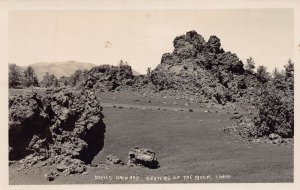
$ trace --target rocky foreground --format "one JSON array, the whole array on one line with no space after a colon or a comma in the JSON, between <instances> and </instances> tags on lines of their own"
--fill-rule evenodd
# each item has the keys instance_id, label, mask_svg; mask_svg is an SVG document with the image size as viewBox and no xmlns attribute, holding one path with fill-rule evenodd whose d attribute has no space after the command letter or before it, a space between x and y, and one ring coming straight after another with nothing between
<instances>
[{"instance_id":1,"label":"rocky foreground","mask_svg":"<svg viewBox=\"0 0 300 190\"><path fill-rule=\"evenodd\" d=\"M22 165L20 160L10 165L10 184L83 184L155 183L216 183L225 182L229 183L238 182L293 182L293 147L286 143L281 143L273 137L272 144L267 143L251 142L246 139L235 139L233 134L223 133L227 126L234 126L236 120L242 115L246 115L250 113L239 110L219 109L212 107L207 107L205 104L167 97L142 97L129 93L120 92L118 93L102 93L96 96L103 107L104 121L106 125L105 142L103 149L95 156L91 164L85 164L86 171L69 175L65 172L57 171L64 169L67 162L42 166L43 162L39 162L25 169L20 169ZM59 175L51 182L45 179L44 175L51 170ZM130 167L129 163L143 164L148 160L148 167ZM142 151L142 148L152 149L156 154L148 150ZM219 178L220 174L231 178ZM155 157L159 164L158 169L155 161ZM204 180L202 176L211 176ZM138 151L131 148L139 147ZM147 169L154 165L154 169Z\"/></svg>"},{"instance_id":2,"label":"rocky foreground","mask_svg":"<svg viewBox=\"0 0 300 190\"><path fill-rule=\"evenodd\" d=\"M41 94L30 92L20 95L10 97L9 102L9 159L11 164L18 160L21 165L21 169L27 169L34 165L41 167L54 165L56 169L48 172L44 175L50 182L62 173L65 175L80 173L84 173L94 158L103 148L106 129L103 119L102 108L93 91L68 88L58 88L56 89L49 89ZM155 168L159 167L156 155L152 150L135 148L129 154L127 166L138 166L150 168ZM112 156L108 156L107 161L111 164L121 164Z\"/></svg>"},{"instance_id":3,"label":"rocky foreground","mask_svg":"<svg viewBox=\"0 0 300 190\"><path fill-rule=\"evenodd\" d=\"M29 93L10 97L9 102L9 160L13 161L18 160L22 160L22 167L26 168L36 164L47 165L58 164L58 171L65 172L66 174L81 173L85 171L85 164L89 164L94 157L102 148L104 143L105 125L102 120L103 116L100 105L92 91L87 91L67 89L49 89L43 94Z\"/></svg>"}]
</instances>

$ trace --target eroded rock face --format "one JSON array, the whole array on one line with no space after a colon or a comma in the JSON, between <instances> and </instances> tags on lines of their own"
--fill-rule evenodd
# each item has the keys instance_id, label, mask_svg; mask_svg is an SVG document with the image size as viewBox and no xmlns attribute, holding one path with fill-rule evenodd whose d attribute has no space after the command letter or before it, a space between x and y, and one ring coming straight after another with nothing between
<instances>
[{"instance_id":1,"label":"eroded rock face","mask_svg":"<svg viewBox=\"0 0 300 190\"><path fill-rule=\"evenodd\" d=\"M22 95L14 96L9 98L9 160L22 160L23 166L30 166L37 163L46 162L43 164L59 164L66 161L69 165L80 165L90 163L96 154L102 149L104 142L105 125L102 120L103 117L100 105L92 91L86 90L64 88L62 89L51 89L47 90L42 94L29 93ZM70 173L73 173L72 167L69 167ZM68 163L66 160L68 157Z\"/></svg>"},{"instance_id":2,"label":"eroded rock face","mask_svg":"<svg viewBox=\"0 0 300 190\"><path fill-rule=\"evenodd\" d=\"M129 153L127 165L130 166L136 166L149 168L154 169L159 167L159 162L157 161L157 157L155 152L149 149L139 148L133 148Z\"/></svg>"}]
</instances>

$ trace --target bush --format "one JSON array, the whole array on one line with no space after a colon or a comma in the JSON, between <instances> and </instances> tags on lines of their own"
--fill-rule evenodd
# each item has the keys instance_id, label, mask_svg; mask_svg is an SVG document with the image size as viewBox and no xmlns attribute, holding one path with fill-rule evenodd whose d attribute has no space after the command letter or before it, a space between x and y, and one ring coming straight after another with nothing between
<instances>
[{"instance_id":1,"label":"bush","mask_svg":"<svg viewBox=\"0 0 300 190\"><path fill-rule=\"evenodd\" d=\"M272 133L278 134L283 137L293 137L294 133L294 71L294 67L293 63L289 62L289 64L285 67L285 71L284 75L281 80L278 80L278 77L273 77L269 82L265 84L265 88L263 88L259 102L257 104L258 116L254 118L254 123L256 127L255 135L260 136L268 135Z\"/></svg>"}]
</instances>

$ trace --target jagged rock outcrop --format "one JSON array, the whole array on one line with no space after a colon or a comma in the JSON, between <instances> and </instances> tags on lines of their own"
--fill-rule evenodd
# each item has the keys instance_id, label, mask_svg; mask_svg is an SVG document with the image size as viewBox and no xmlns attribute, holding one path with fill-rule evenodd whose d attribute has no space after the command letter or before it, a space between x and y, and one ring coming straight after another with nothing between
<instances>
[{"instance_id":1,"label":"jagged rock outcrop","mask_svg":"<svg viewBox=\"0 0 300 190\"><path fill-rule=\"evenodd\" d=\"M199 98L204 98L220 104L224 104L227 102L235 102L242 98L243 95L248 87L246 76L242 61L234 54L230 52L225 52L221 47L220 39L215 36L211 36L207 42L195 31L191 31L183 35L176 37L173 43L174 45L174 51L171 53L167 53L162 56L161 62L151 73L150 79L151 81L159 91L167 90L171 91L184 92L190 95L195 95Z\"/></svg>"},{"instance_id":2,"label":"jagged rock outcrop","mask_svg":"<svg viewBox=\"0 0 300 190\"><path fill-rule=\"evenodd\" d=\"M79 82L79 86L85 87L91 89L96 89L104 92L111 91L119 90L123 89L127 89L128 87L133 85L135 76L133 75L131 67L128 65L114 66L106 65L102 65L98 67L96 67L87 72L85 79Z\"/></svg>"},{"instance_id":3,"label":"jagged rock outcrop","mask_svg":"<svg viewBox=\"0 0 300 190\"><path fill-rule=\"evenodd\" d=\"M183 35L176 37L173 42L174 49L172 53L166 53L162 55L161 62L150 74L143 76L133 76L131 67L127 65L115 66L111 66L105 65L94 68L87 73L86 79L81 82L79 85L89 89L91 88L103 91L131 90L143 93L157 93L163 92L170 95L174 95L206 101L212 101L219 104L225 104L228 102L238 102L243 104L249 106L250 98L255 92L258 83L254 73L245 72L243 63L235 54L228 51L227 52L222 49L220 39L215 36L211 36L206 43L204 38L195 31L190 31Z\"/></svg>"},{"instance_id":4,"label":"jagged rock outcrop","mask_svg":"<svg viewBox=\"0 0 300 190\"><path fill-rule=\"evenodd\" d=\"M24 167L39 163L48 164L59 164L67 167L67 173L81 172L85 170L83 165L90 163L96 154L102 149L104 142L105 125L102 120L103 117L100 105L92 91L67 88L61 89L47 89L44 94L29 93L21 95L13 96L9 98L9 160L20 160Z\"/></svg>"}]
</instances>

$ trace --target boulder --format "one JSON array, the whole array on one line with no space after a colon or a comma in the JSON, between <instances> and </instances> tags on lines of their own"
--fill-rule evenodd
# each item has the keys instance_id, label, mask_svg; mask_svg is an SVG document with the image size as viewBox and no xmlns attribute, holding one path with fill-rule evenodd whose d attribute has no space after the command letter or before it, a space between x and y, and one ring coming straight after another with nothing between
<instances>
[{"instance_id":1,"label":"boulder","mask_svg":"<svg viewBox=\"0 0 300 190\"><path fill-rule=\"evenodd\" d=\"M243 117L241 114L236 114L232 116L231 115L230 119L239 119Z\"/></svg>"},{"instance_id":2,"label":"boulder","mask_svg":"<svg viewBox=\"0 0 300 190\"><path fill-rule=\"evenodd\" d=\"M274 141L280 138L282 138L277 134L273 133L269 135L269 139L271 140L275 140Z\"/></svg>"},{"instance_id":3,"label":"boulder","mask_svg":"<svg viewBox=\"0 0 300 190\"><path fill-rule=\"evenodd\" d=\"M54 171L55 170L50 170L49 172L44 175L44 176L48 181L52 181L58 176L59 176L58 172Z\"/></svg>"},{"instance_id":4,"label":"boulder","mask_svg":"<svg viewBox=\"0 0 300 190\"><path fill-rule=\"evenodd\" d=\"M129 153L127 165L130 166L136 166L148 168L153 169L155 169L159 167L159 162L157 161L157 157L155 152L149 149L139 148L133 148Z\"/></svg>"},{"instance_id":5,"label":"boulder","mask_svg":"<svg viewBox=\"0 0 300 190\"><path fill-rule=\"evenodd\" d=\"M78 173L82 173L86 171L86 166L83 161L82 161L78 159L73 159L69 157L67 157L58 164L56 168L57 168L57 171L62 172L66 175L74 174Z\"/></svg>"},{"instance_id":6,"label":"boulder","mask_svg":"<svg viewBox=\"0 0 300 190\"><path fill-rule=\"evenodd\" d=\"M273 133L269 135L269 139L274 142L272 143L274 144L279 144L283 142L283 141L280 135Z\"/></svg>"},{"instance_id":7,"label":"boulder","mask_svg":"<svg viewBox=\"0 0 300 190\"><path fill-rule=\"evenodd\" d=\"M108 155L106 158L106 159L105 163L110 164L117 164L124 165L124 163L117 157L112 155Z\"/></svg>"}]
</instances>

